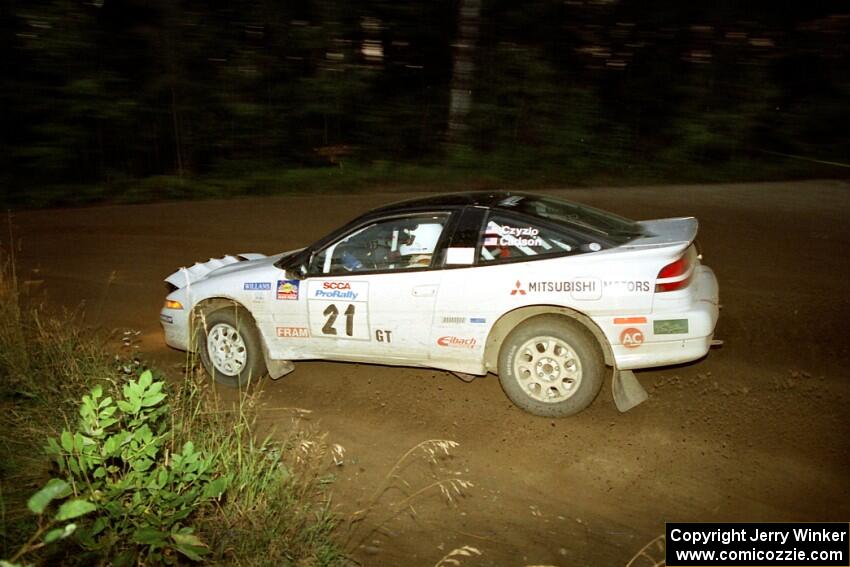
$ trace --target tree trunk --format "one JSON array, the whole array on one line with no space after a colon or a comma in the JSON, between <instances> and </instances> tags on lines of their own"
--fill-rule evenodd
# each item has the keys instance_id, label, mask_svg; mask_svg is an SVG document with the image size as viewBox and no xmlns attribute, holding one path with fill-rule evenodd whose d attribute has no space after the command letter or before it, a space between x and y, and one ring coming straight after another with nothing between
<instances>
[{"instance_id":1,"label":"tree trunk","mask_svg":"<svg viewBox=\"0 0 850 567\"><path fill-rule=\"evenodd\" d=\"M481 0L459 0L459 23L457 39L454 45L453 72L451 84L449 116L447 139L448 143L461 143L467 128L467 116L470 110L472 101L472 91L475 68L475 50L479 33L481 9Z\"/></svg>"}]
</instances>

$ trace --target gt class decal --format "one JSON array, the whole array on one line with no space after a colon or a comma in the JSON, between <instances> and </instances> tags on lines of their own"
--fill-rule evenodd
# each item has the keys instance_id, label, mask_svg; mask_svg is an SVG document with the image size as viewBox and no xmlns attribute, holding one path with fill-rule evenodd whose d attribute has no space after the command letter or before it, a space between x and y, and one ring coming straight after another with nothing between
<instances>
[{"instance_id":1,"label":"gt class decal","mask_svg":"<svg viewBox=\"0 0 850 567\"><path fill-rule=\"evenodd\" d=\"M299 297L300 280L278 280L277 285L276 298L279 300L297 300Z\"/></svg>"},{"instance_id":2,"label":"gt class decal","mask_svg":"<svg viewBox=\"0 0 850 567\"><path fill-rule=\"evenodd\" d=\"M329 280L325 281L312 281L308 283L308 305L309 327L312 338L345 339L371 341L373 336L370 327L368 309L368 282L357 281L353 282L342 280Z\"/></svg>"}]
</instances>

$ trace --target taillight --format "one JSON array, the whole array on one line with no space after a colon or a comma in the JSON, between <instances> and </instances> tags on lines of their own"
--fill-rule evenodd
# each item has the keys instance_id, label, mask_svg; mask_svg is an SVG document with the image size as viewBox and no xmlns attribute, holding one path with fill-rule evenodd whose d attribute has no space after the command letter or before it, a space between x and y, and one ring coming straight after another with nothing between
<instances>
[{"instance_id":1,"label":"taillight","mask_svg":"<svg viewBox=\"0 0 850 567\"><path fill-rule=\"evenodd\" d=\"M687 287L690 282L691 274L690 249L685 255L673 262L663 267L658 274L655 289L655 293L675 291Z\"/></svg>"}]
</instances>

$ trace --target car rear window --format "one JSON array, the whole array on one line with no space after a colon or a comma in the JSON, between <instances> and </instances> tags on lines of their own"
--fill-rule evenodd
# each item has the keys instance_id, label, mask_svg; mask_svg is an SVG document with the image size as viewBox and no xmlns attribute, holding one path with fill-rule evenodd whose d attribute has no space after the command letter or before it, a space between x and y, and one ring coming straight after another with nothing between
<instances>
[{"instance_id":1,"label":"car rear window","mask_svg":"<svg viewBox=\"0 0 850 567\"><path fill-rule=\"evenodd\" d=\"M556 255L576 254L593 250L602 250L600 245L587 249L588 243L581 240L573 234L541 226L527 218L491 213L488 218L484 230L481 235L479 263L487 263L506 260L527 259Z\"/></svg>"},{"instance_id":2,"label":"car rear window","mask_svg":"<svg viewBox=\"0 0 850 567\"><path fill-rule=\"evenodd\" d=\"M499 201L498 206L552 222L563 224L573 229L584 232L591 236L595 233L615 244L622 244L642 235L639 224L623 217L591 207L553 198L541 197L511 196Z\"/></svg>"}]
</instances>

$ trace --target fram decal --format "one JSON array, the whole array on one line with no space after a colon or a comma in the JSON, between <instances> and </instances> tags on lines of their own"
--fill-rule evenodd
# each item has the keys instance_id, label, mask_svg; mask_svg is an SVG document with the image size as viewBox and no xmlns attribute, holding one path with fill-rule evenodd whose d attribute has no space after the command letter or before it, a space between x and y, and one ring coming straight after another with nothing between
<instances>
[{"instance_id":1,"label":"fram decal","mask_svg":"<svg viewBox=\"0 0 850 567\"><path fill-rule=\"evenodd\" d=\"M627 348L638 348L644 341L644 333L637 328L631 327L622 331L620 335L620 341L623 346Z\"/></svg>"},{"instance_id":2,"label":"fram decal","mask_svg":"<svg viewBox=\"0 0 850 567\"><path fill-rule=\"evenodd\" d=\"M304 327L277 327L276 330L277 337L284 338L310 338L309 330Z\"/></svg>"},{"instance_id":3,"label":"fram decal","mask_svg":"<svg viewBox=\"0 0 850 567\"><path fill-rule=\"evenodd\" d=\"M271 291L271 282L245 282L243 286L243 291Z\"/></svg>"},{"instance_id":4,"label":"fram decal","mask_svg":"<svg viewBox=\"0 0 850 567\"><path fill-rule=\"evenodd\" d=\"M453 336L443 336L437 339L437 344L442 347L463 348L473 349L476 345L478 341L474 338L464 338Z\"/></svg>"},{"instance_id":5,"label":"fram decal","mask_svg":"<svg viewBox=\"0 0 850 567\"><path fill-rule=\"evenodd\" d=\"M300 281L296 280L278 280L277 285L276 298L279 300L297 300L299 296Z\"/></svg>"}]
</instances>

